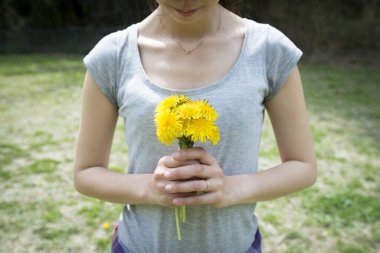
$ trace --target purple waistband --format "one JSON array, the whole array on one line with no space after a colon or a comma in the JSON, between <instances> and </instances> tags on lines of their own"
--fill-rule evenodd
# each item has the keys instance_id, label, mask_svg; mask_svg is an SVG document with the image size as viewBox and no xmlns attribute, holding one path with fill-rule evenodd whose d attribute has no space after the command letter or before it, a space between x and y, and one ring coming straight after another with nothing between
<instances>
[{"instance_id":1,"label":"purple waistband","mask_svg":"<svg viewBox=\"0 0 380 253\"><path fill-rule=\"evenodd\" d=\"M115 228L112 241L111 249L110 253L132 253L132 251L128 250L120 241L118 237L118 225L116 225ZM246 253L261 253L261 245L262 237L259 228L257 228L257 229L254 240L252 244Z\"/></svg>"}]
</instances>

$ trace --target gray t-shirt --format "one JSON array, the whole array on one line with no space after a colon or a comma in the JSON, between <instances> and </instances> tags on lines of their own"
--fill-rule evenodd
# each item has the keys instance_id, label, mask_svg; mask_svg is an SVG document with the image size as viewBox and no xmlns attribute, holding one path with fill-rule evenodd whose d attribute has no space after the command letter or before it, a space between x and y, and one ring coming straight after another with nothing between
<instances>
[{"instance_id":1,"label":"gray t-shirt","mask_svg":"<svg viewBox=\"0 0 380 253\"><path fill-rule=\"evenodd\" d=\"M177 90L161 87L150 80L145 73L141 62L137 43L138 25L133 25L124 30L113 33L104 37L84 59L84 63L109 101L117 107L119 115L124 118L126 143L128 147L129 164L127 169L128 173L153 173L160 158L169 155L179 148L177 143L167 147L159 142L156 136L154 120L154 111L157 104L169 95L176 94L184 94L193 99L207 99L220 115L216 122L220 132L220 141L215 147L208 143L195 145L203 147L218 160L221 167L226 175L231 175L253 173L257 171L260 141L264 117L265 103L276 94L292 69L303 54L284 34L269 25L246 19L246 30L244 40L240 55L232 68L224 77L204 87L186 90ZM158 205L126 205L124 209L119 227L119 239L130 251L138 253L143 252L245 252L253 242L258 225L254 212L256 204L246 204L217 209L207 205L201 206L187 207L187 222L181 225L182 240L178 242L174 214L174 206L162 207Z\"/></svg>"}]
</instances>

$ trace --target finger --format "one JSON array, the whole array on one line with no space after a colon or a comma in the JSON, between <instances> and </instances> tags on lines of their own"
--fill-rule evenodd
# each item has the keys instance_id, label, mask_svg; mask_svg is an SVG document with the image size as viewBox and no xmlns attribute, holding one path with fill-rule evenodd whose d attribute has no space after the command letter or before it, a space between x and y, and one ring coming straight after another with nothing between
<instances>
[{"instance_id":1,"label":"finger","mask_svg":"<svg viewBox=\"0 0 380 253\"><path fill-rule=\"evenodd\" d=\"M219 192L210 192L198 195L194 195L187 197L178 197L173 199L173 204L178 206L182 206L187 205L185 206L202 205L206 205L206 204L210 205L214 205L218 203L221 199L220 194Z\"/></svg>"},{"instance_id":2,"label":"finger","mask_svg":"<svg viewBox=\"0 0 380 253\"><path fill-rule=\"evenodd\" d=\"M215 173L211 166L209 166L201 164L190 164L192 165L188 165L171 169L165 170L164 175L167 180L181 180L190 179L194 177L204 178L208 178L212 177Z\"/></svg>"},{"instance_id":3,"label":"finger","mask_svg":"<svg viewBox=\"0 0 380 253\"><path fill-rule=\"evenodd\" d=\"M201 164L210 165L214 163L215 163L215 159L204 149L200 147L194 147L196 148L191 148L189 149L176 151L176 152L172 154L172 156L175 160L179 161L194 160L199 160Z\"/></svg>"},{"instance_id":4,"label":"finger","mask_svg":"<svg viewBox=\"0 0 380 253\"><path fill-rule=\"evenodd\" d=\"M197 192L187 192L183 193L178 193L170 194L170 196L171 196L173 200L177 198L185 198L197 195Z\"/></svg>"},{"instance_id":5,"label":"finger","mask_svg":"<svg viewBox=\"0 0 380 253\"><path fill-rule=\"evenodd\" d=\"M200 163L199 162L195 160L189 161L184 160L184 161L175 160L172 156L168 156L163 159L163 165L168 168L173 168L187 165L196 163Z\"/></svg>"},{"instance_id":6,"label":"finger","mask_svg":"<svg viewBox=\"0 0 380 253\"><path fill-rule=\"evenodd\" d=\"M157 203L162 206L168 206L173 205L173 199L176 198L184 198L189 197L193 194L191 193L183 193L179 194L162 194L158 196L158 201Z\"/></svg>"},{"instance_id":7,"label":"finger","mask_svg":"<svg viewBox=\"0 0 380 253\"><path fill-rule=\"evenodd\" d=\"M169 193L182 193L191 192L210 191L210 189L209 185L206 180L190 180L188 181L176 182L172 182L168 184L165 186L165 190Z\"/></svg>"},{"instance_id":8,"label":"finger","mask_svg":"<svg viewBox=\"0 0 380 253\"><path fill-rule=\"evenodd\" d=\"M161 157L158 162L158 166L162 165L163 164L165 160L169 158L169 156L163 156L165 157Z\"/></svg>"},{"instance_id":9,"label":"finger","mask_svg":"<svg viewBox=\"0 0 380 253\"><path fill-rule=\"evenodd\" d=\"M164 168L160 167L157 167L155 171L154 172L153 176L155 180L160 180L165 179L164 174L164 170L165 172Z\"/></svg>"}]
</instances>

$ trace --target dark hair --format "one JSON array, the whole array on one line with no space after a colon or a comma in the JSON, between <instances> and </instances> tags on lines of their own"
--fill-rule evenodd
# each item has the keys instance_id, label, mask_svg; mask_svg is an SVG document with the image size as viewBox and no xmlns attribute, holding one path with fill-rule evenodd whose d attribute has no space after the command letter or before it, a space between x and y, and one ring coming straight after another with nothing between
<instances>
[{"instance_id":1,"label":"dark hair","mask_svg":"<svg viewBox=\"0 0 380 253\"><path fill-rule=\"evenodd\" d=\"M239 14L239 10L238 5L236 0L220 0L220 2L219 3L225 8L237 14Z\"/></svg>"}]
</instances>

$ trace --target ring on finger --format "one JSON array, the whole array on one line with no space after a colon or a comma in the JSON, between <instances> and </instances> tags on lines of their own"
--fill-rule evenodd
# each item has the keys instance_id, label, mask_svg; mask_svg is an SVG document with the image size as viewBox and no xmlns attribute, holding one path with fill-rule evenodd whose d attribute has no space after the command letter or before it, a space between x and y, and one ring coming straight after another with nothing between
<instances>
[{"instance_id":1,"label":"ring on finger","mask_svg":"<svg viewBox=\"0 0 380 253\"><path fill-rule=\"evenodd\" d=\"M208 179L203 180L206 182L206 190L205 188L204 193L207 193L209 191L210 187L210 183Z\"/></svg>"}]
</instances>

